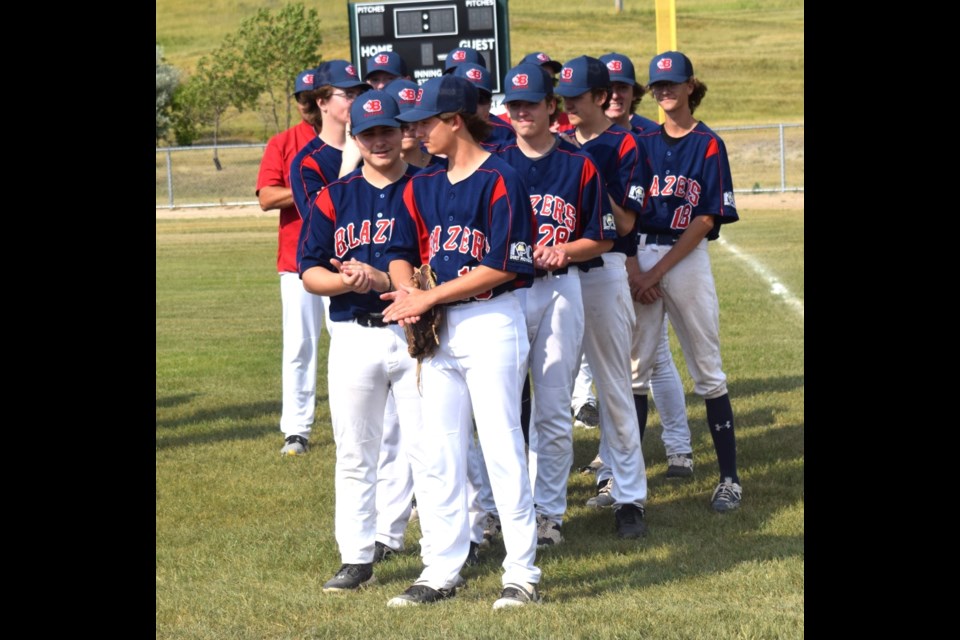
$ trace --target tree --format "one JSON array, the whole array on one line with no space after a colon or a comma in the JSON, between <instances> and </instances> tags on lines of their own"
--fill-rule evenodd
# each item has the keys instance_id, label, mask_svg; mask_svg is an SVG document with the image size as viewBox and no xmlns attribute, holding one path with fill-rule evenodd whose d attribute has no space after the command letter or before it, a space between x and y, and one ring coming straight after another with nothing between
<instances>
[{"instance_id":1,"label":"tree","mask_svg":"<svg viewBox=\"0 0 960 640\"><path fill-rule=\"evenodd\" d=\"M241 51L237 44L235 36L228 36L211 58L203 57L197 64L196 71L177 94L175 101L177 116L176 128L178 144L184 143L185 139L194 140L199 126L209 126L213 128L214 163L219 171L221 167L217 148L221 125L231 106L240 112L255 105L262 86L253 80L249 68L244 63Z\"/></svg>"},{"instance_id":2,"label":"tree","mask_svg":"<svg viewBox=\"0 0 960 640\"><path fill-rule=\"evenodd\" d=\"M319 65L321 57L319 53L322 37L319 31L319 18L316 9L305 10L303 3L291 3L286 5L274 16L264 7L242 22L236 36L244 62L252 75L260 84L265 109L277 132L291 126L293 112L290 99L296 75L302 70ZM283 126L280 112L284 113Z\"/></svg>"},{"instance_id":3,"label":"tree","mask_svg":"<svg viewBox=\"0 0 960 640\"><path fill-rule=\"evenodd\" d=\"M156 48L156 138L157 144L165 136L171 121L170 111L174 94L180 82L180 73L178 69L166 63L163 57L163 48L157 43Z\"/></svg>"}]
</instances>

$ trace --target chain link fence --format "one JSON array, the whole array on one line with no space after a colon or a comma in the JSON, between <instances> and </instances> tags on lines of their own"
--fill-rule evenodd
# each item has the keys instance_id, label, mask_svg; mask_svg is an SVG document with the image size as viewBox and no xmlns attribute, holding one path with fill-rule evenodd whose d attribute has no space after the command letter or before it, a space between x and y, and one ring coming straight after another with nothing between
<instances>
[{"instance_id":1,"label":"chain link fence","mask_svg":"<svg viewBox=\"0 0 960 640\"><path fill-rule=\"evenodd\" d=\"M258 170L265 144L156 148L156 208L178 208L258 205L255 193ZM715 127L727 146L736 193L804 191L804 124L774 124L737 127Z\"/></svg>"}]
</instances>

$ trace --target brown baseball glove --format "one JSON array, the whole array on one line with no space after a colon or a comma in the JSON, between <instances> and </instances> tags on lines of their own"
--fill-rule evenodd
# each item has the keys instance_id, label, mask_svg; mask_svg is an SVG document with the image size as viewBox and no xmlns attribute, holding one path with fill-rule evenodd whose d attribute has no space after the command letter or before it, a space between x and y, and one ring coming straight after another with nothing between
<instances>
[{"instance_id":1,"label":"brown baseball glove","mask_svg":"<svg viewBox=\"0 0 960 640\"><path fill-rule=\"evenodd\" d=\"M420 316L420 321L413 323L404 323L404 329L408 344L408 354L418 360L417 375L418 389L420 384L420 369L423 359L430 357L436 352L440 342L439 335L440 325L443 319L443 307L435 306ZM428 290L437 286L436 275L430 265L426 263L415 269L411 277L411 286L421 290Z\"/></svg>"}]
</instances>

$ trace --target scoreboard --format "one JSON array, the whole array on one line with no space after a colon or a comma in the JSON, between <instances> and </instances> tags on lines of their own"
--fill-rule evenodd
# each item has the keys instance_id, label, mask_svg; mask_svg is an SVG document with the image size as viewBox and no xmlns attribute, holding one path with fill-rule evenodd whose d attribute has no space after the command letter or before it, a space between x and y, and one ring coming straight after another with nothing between
<instances>
[{"instance_id":1,"label":"scoreboard","mask_svg":"<svg viewBox=\"0 0 960 640\"><path fill-rule=\"evenodd\" d=\"M502 77L510 67L507 0L387 0L380 2L348 2L352 59L361 78L367 73L366 59L382 51L393 51L399 54L406 63L410 77L419 84L442 74L447 53L456 47L470 47L480 52L486 60L491 79L494 94L501 94Z\"/></svg>"}]
</instances>

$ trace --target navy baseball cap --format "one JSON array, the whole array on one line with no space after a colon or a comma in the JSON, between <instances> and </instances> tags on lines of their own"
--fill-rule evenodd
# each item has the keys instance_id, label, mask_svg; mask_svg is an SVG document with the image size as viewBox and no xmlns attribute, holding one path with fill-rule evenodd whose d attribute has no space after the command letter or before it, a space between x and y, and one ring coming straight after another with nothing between
<instances>
[{"instance_id":1,"label":"navy baseball cap","mask_svg":"<svg viewBox=\"0 0 960 640\"><path fill-rule=\"evenodd\" d=\"M610 85L610 77L607 67L598 59L587 56L581 56L564 63L559 74L557 86L555 92L564 97L576 97L596 88L608 89Z\"/></svg>"},{"instance_id":2,"label":"navy baseball cap","mask_svg":"<svg viewBox=\"0 0 960 640\"><path fill-rule=\"evenodd\" d=\"M486 61L483 55L473 48L465 47L460 47L452 50L448 53L445 60L444 73L451 73L456 66L463 63L471 63L480 65L486 67Z\"/></svg>"},{"instance_id":3,"label":"navy baseball cap","mask_svg":"<svg viewBox=\"0 0 960 640\"><path fill-rule=\"evenodd\" d=\"M318 67L314 75L314 82L312 88L315 89L328 85L339 88L344 88L363 87L367 89L373 88L368 84L359 79L355 67L349 62L345 60L333 60L325 62Z\"/></svg>"},{"instance_id":4,"label":"navy baseball cap","mask_svg":"<svg viewBox=\"0 0 960 640\"><path fill-rule=\"evenodd\" d=\"M397 78L383 87L383 91L391 95L396 101L399 107L401 113L411 110L415 107L419 86L416 82L402 78Z\"/></svg>"},{"instance_id":5,"label":"navy baseball cap","mask_svg":"<svg viewBox=\"0 0 960 640\"><path fill-rule=\"evenodd\" d=\"M687 56L680 52L674 51L670 51L656 55L651 61L649 69L649 85L663 81L677 83L685 82L694 75L692 63Z\"/></svg>"},{"instance_id":6,"label":"navy baseball cap","mask_svg":"<svg viewBox=\"0 0 960 640\"><path fill-rule=\"evenodd\" d=\"M453 76L465 78L470 81L477 87L478 91L485 92L488 96L492 96L491 74L484 66L472 63L463 63L457 65L451 72Z\"/></svg>"},{"instance_id":7,"label":"navy baseball cap","mask_svg":"<svg viewBox=\"0 0 960 640\"><path fill-rule=\"evenodd\" d=\"M474 84L464 78L448 74L428 80L420 87L415 107L400 114L397 119L404 122L417 122L447 112L457 112L476 113L478 97L478 92Z\"/></svg>"},{"instance_id":8,"label":"navy baseball cap","mask_svg":"<svg viewBox=\"0 0 960 640\"><path fill-rule=\"evenodd\" d=\"M398 105L390 93L380 90L369 90L360 96L351 104L350 113L351 133L355 135L367 129L377 126L383 126L395 128L400 128L400 122L396 119L400 112Z\"/></svg>"},{"instance_id":9,"label":"navy baseball cap","mask_svg":"<svg viewBox=\"0 0 960 640\"><path fill-rule=\"evenodd\" d=\"M363 79L367 80L371 74L380 71L385 72L400 77L408 75L406 64L398 53L391 51L382 51L367 59L366 62L366 73Z\"/></svg>"},{"instance_id":10,"label":"navy baseball cap","mask_svg":"<svg viewBox=\"0 0 960 640\"><path fill-rule=\"evenodd\" d=\"M522 63L508 71L504 79L505 91L503 102L520 101L536 103L553 94L553 84L551 76L540 64L532 63Z\"/></svg>"},{"instance_id":11,"label":"navy baseball cap","mask_svg":"<svg viewBox=\"0 0 960 640\"><path fill-rule=\"evenodd\" d=\"M637 85L634 66L631 60L626 55L611 52L598 58L607 66L611 82L619 82L631 85Z\"/></svg>"},{"instance_id":12,"label":"navy baseball cap","mask_svg":"<svg viewBox=\"0 0 960 640\"><path fill-rule=\"evenodd\" d=\"M520 64L531 63L529 64L545 65L549 67L553 73L559 73L562 67L561 63L555 60L553 60L546 54L542 52L535 52L527 55L521 60Z\"/></svg>"},{"instance_id":13,"label":"navy baseball cap","mask_svg":"<svg viewBox=\"0 0 960 640\"><path fill-rule=\"evenodd\" d=\"M294 91L291 95L295 97L300 92L311 90L313 89L314 75L316 71L315 67L300 72L295 79L295 86Z\"/></svg>"}]
</instances>

